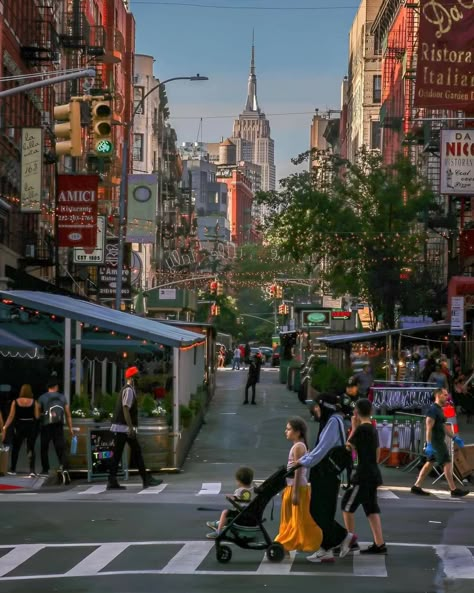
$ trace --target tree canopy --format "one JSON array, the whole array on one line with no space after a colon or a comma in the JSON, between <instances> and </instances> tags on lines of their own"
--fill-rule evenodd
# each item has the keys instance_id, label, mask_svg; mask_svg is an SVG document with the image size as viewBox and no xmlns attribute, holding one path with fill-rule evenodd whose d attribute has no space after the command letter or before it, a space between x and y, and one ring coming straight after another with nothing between
<instances>
[{"instance_id":1,"label":"tree canopy","mask_svg":"<svg viewBox=\"0 0 474 593\"><path fill-rule=\"evenodd\" d=\"M374 313L374 319L380 319L383 327L394 328L396 305L403 307L405 298L409 295L408 285L419 273L426 277L426 266L422 256L427 236L425 223L429 212L437 209L433 193L414 165L401 155L393 165L384 164L380 154L362 149L353 163L334 155L315 151L302 154L292 162L299 164L311 160L313 166L308 170L293 174L279 182L282 190L258 194L257 200L270 208L271 213L265 227L266 240L277 247L279 253L289 255L297 262L304 262L317 278L320 291L337 296L348 294L368 302Z\"/></svg>"}]
</instances>

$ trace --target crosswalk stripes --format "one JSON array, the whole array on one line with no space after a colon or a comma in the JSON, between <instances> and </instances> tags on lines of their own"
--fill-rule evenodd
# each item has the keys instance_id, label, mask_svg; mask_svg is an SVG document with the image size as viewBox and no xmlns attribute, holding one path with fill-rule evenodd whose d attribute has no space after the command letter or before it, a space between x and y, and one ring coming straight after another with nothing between
<instances>
[{"instance_id":1,"label":"crosswalk stripes","mask_svg":"<svg viewBox=\"0 0 474 593\"><path fill-rule=\"evenodd\" d=\"M214 542L206 540L182 541L153 541L89 543L0 545L0 552L8 550L0 559L0 582L23 580L98 577L135 574L170 575L218 575L222 577L235 575L268 576L305 576L385 578L395 577L401 560L422 550L431 550L430 561L433 567L438 567L438 561L446 578L452 580L474 580L474 558L471 547L456 545L437 545L410 543L388 543L390 556L367 556L356 554L329 566L309 565L300 554L292 553L284 558L281 563L270 563L262 551L259 561L257 552L254 570L245 562L245 569L240 569L238 560L227 565L220 565L214 557ZM34 573L39 564L34 557L39 553L61 558L60 550L83 550L83 556L71 567L51 562L51 572ZM137 570L132 561L121 555L132 549L140 549L141 565L145 557L149 559L150 567ZM156 546L161 549L165 557L161 568L156 564ZM415 571L420 567L414 562Z\"/></svg>"},{"instance_id":2,"label":"crosswalk stripes","mask_svg":"<svg viewBox=\"0 0 474 593\"><path fill-rule=\"evenodd\" d=\"M399 499L400 497L393 492L389 490L385 490L379 489L377 493L378 498L383 499Z\"/></svg>"},{"instance_id":3,"label":"crosswalk stripes","mask_svg":"<svg viewBox=\"0 0 474 593\"><path fill-rule=\"evenodd\" d=\"M198 495L219 494L221 490L222 486L222 483L218 482L216 483L204 483L203 482L201 490L196 494Z\"/></svg>"},{"instance_id":4,"label":"crosswalk stripes","mask_svg":"<svg viewBox=\"0 0 474 593\"><path fill-rule=\"evenodd\" d=\"M162 492L168 485L167 483L162 483L162 484L144 489L137 493L141 495L146 494L158 494Z\"/></svg>"},{"instance_id":5,"label":"crosswalk stripes","mask_svg":"<svg viewBox=\"0 0 474 593\"><path fill-rule=\"evenodd\" d=\"M99 494L106 491L108 485L104 484L100 484L102 485L97 485L90 487L85 490L78 493L80 495L92 495Z\"/></svg>"}]
</instances>

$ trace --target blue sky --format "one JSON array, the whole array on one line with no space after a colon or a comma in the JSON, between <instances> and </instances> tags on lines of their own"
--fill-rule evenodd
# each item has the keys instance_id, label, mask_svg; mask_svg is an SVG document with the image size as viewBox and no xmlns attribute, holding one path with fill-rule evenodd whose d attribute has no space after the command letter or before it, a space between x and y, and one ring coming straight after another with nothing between
<instances>
[{"instance_id":1,"label":"blue sky","mask_svg":"<svg viewBox=\"0 0 474 593\"><path fill-rule=\"evenodd\" d=\"M343 76L347 73L348 34L358 6L358 0L166 0L130 0L130 7L136 19L136 52L155 56L155 75L161 79L198 73L210 77L208 82L174 82L167 85L172 124L177 130L179 142L201 140L205 142L214 142L231 135L233 120L243 109L245 104L253 27L255 31L256 63L259 104L269 118L275 145L275 157L278 180L294 170L289 159L308 149L311 114L315 109L340 109L340 87ZM190 4L213 5L214 9L194 7ZM273 114L306 112L306 114L278 116ZM310 7L322 10L297 10ZM270 6L273 10L255 10ZM274 10L286 7L292 10Z\"/></svg>"}]
</instances>

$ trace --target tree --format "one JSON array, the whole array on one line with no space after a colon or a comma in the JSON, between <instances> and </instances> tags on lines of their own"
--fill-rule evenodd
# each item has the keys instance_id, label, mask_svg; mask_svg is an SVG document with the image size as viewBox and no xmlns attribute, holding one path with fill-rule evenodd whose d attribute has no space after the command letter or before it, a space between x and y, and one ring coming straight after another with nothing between
<instances>
[{"instance_id":1,"label":"tree","mask_svg":"<svg viewBox=\"0 0 474 593\"><path fill-rule=\"evenodd\" d=\"M428 185L408 159L400 156L393 165L385 165L380 154L362 149L353 164L337 156L317 151L304 153L292 161L298 165L310 159L317 164L309 170L293 174L281 181L281 191L258 194L257 201L270 207L271 213L265 231L267 240L278 247L279 253L291 255L296 262L304 262L317 274L320 291L338 296L349 294L367 301L374 311L374 320L380 319L383 327L393 329L395 322L395 310L400 301L405 270L423 266L423 249L426 239L425 221L429 211L436 209L434 196Z\"/></svg>"}]
</instances>

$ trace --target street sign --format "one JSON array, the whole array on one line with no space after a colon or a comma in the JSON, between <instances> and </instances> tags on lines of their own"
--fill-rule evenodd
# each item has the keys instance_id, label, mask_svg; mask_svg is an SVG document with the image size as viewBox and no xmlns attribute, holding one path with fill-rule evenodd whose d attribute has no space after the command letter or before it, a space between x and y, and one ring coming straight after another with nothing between
<instances>
[{"instance_id":1,"label":"street sign","mask_svg":"<svg viewBox=\"0 0 474 593\"><path fill-rule=\"evenodd\" d=\"M97 218L97 240L95 248L88 249L75 247L73 250L73 260L75 264L96 265L104 263L105 253L106 223L106 219L104 215Z\"/></svg>"},{"instance_id":2,"label":"street sign","mask_svg":"<svg viewBox=\"0 0 474 593\"><path fill-rule=\"evenodd\" d=\"M354 303L356 304L352 304L351 307L352 310L363 310L366 306L365 304L361 303Z\"/></svg>"},{"instance_id":3,"label":"street sign","mask_svg":"<svg viewBox=\"0 0 474 593\"><path fill-rule=\"evenodd\" d=\"M451 318L450 333L453 335L462 335L464 331L464 297L460 296L461 297L452 297L451 302Z\"/></svg>"}]
</instances>

